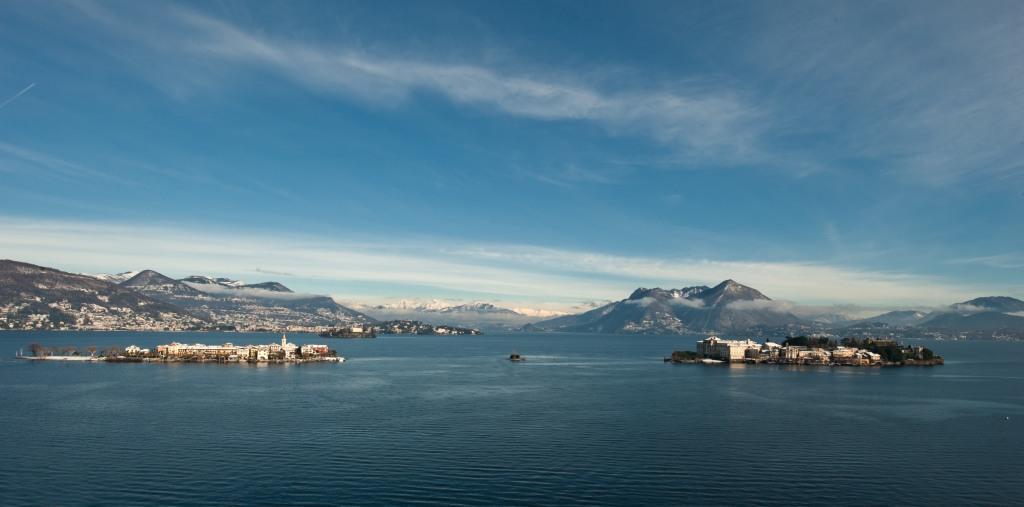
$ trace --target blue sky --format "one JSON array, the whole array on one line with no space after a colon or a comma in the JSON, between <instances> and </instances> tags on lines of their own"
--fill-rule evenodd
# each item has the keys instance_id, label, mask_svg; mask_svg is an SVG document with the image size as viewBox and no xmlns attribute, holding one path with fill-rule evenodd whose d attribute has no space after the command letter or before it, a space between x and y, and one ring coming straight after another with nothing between
<instances>
[{"instance_id":1,"label":"blue sky","mask_svg":"<svg viewBox=\"0 0 1024 507\"><path fill-rule=\"evenodd\" d=\"M701 2L221 2L41 2L5 3L0 12L0 256L88 272L151 268L176 276L201 273L280 281L302 291L329 293L349 301L438 297L568 309L587 301L622 298L636 285L712 284L730 276L776 297L804 304L935 305L987 294L1024 295L1024 44L1019 43L1024 7L1016 2Z\"/></svg>"}]
</instances>

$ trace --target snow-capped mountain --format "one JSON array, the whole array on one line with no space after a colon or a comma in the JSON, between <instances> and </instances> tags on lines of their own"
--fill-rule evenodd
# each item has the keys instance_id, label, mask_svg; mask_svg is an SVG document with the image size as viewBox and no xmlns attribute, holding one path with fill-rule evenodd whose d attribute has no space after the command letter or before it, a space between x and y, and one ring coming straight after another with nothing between
<instances>
[{"instance_id":1,"label":"snow-capped mountain","mask_svg":"<svg viewBox=\"0 0 1024 507\"><path fill-rule=\"evenodd\" d=\"M373 320L362 313L340 305L330 297L312 294L297 294L278 282L265 282L249 285L236 280L225 278L196 275L177 280L151 270L145 270L120 285L136 290L147 296L179 306L198 316L223 326L239 329L279 329L290 326L315 327L369 322Z\"/></svg>"},{"instance_id":2,"label":"snow-capped mountain","mask_svg":"<svg viewBox=\"0 0 1024 507\"><path fill-rule=\"evenodd\" d=\"M254 289L280 293L293 293L293 291L279 282L267 281L269 282L262 282L254 284L247 284L239 286L240 289Z\"/></svg>"},{"instance_id":3,"label":"snow-capped mountain","mask_svg":"<svg viewBox=\"0 0 1024 507\"><path fill-rule=\"evenodd\" d=\"M281 293L292 293L293 291L279 282L271 281L252 284L247 284L241 281L222 277L213 277L202 275L193 275L179 280L194 288L204 292L223 294L223 289L253 289Z\"/></svg>"},{"instance_id":4,"label":"snow-capped mountain","mask_svg":"<svg viewBox=\"0 0 1024 507\"><path fill-rule=\"evenodd\" d=\"M402 300L392 303L385 303L373 305L352 305L370 311L397 312L432 313L441 313L445 314L460 313L497 314L520 315L520 313L514 310L497 306L491 303L483 302L475 302L456 304L450 301L432 299L428 301Z\"/></svg>"},{"instance_id":5,"label":"snow-capped mountain","mask_svg":"<svg viewBox=\"0 0 1024 507\"><path fill-rule=\"evenodd\" d=\"M203 293L182 282L174 279L152 270L143 270L127 280L120 283L121 286L132 289L152 297L157 297L178 298L182 297L189 298L198 296Z\"/></svg>"},{"instance_id":6,"label":"snow-capped mountain","mask_svg":"<svg viewBox=\"0 0 1024 507\"><path fill-rule=\"evenodd\" d=\"M704 291L710 290L708 286L695 286L693 287L686 287L679 289L645 288L642 287L635 290L629 297L629 299L639 299L647 297L651 297L659 299L669 299L690 298Z\"/></svg>"},{"instance_id":7,"label":"snow-capped mountain","mask_svg":"<svg viewBox=\"0 0 1024 507\"><path fill-rule=\"evenodd\" d=\"M16 261L0 260L0 328L23 329L115 329L180 330L204 328L208 323L177 306L160 299L149 297L132 288L106 281L91 275L76 274Z\"/></svg>"},{"instance_id":8,"label":"snow-capped mountain","mask_svg":"<svg viewBox=\"0 0 1024 507\"><path fill-rule=\"evenodd\" d=\"M96 274L82 273L82 275L89 276L101 280L113 283L121 283L133 277L139 273L139 271L125 271L125 272L113 274Z\"/></svg>"},{"instance_id":9,"label":"snow-capped mountain","mask_svg":"<svg viewBox=\"0 0 1024 507\"><path fill-rule=\"evenodd\" d=\"M714 287L700 286L677 289L638 288L627 298L578 315L569 315L539 322L527 328L533 330L650 334L678 334L696 332L736 332L758 327L783 327L800 323L800 319L790 312L790 305L774 301L755 289L727 279Z\"/></svg>"},{"instance_id":10,"label":"snow-capped mountain","mask_svg":"<svg viewBox=\"0 0 1024 507\"><path fill-rule=\"evenodd\" d=\"M219 277L213 277L202 275L194 275L181 279L180 281L190 284L197 285L216 285L232 288L244 286L244 282L227 278Z\"/></svg>"},{"instance_id":11,"label":"snow-capped mountain","mask_svg":"<svg viewBox=\"0 0 1024 507\"><path fill-rule=\"evenodd\" d=\"M439 311L446 314L456 313L468 313L491 314L498 314L519 315L518 313L511 309L499 307L489 303L479 303L474 303L452 306Z\"/></svg>"},{"instance_id":12,"label":"snow-capped mountain","mask_svg":"<svg viewBox=\"0 0 1024 507\"><path fill-rule=\"evenodd\" d=\"M565 315L569 312L545 309L518 307L511 309L515 312L524 316L538 318L551 318Z\"/></svg>"},{"instance_id":13,"label":"snow-capped mountain","mask_svg":"<svg viewBox=\"0 0 1024 507\"><path fill-rule=\"evenodd\" d=\"M878 324L896 327L914 327L935 330L978 331L1024 330L1024 301L1011 297L1001 296L978 297L972 300L956 303L927 313L916 310L907 310L893 311L857 322L857 324Z\"/></svg>"},{"instance_id":14,"label":"snow-capped mountain","mask_svg":"<svg viewBox=\"0 0 1024 507\"><path fill-rule=\"evenodd\" d=\"M350 304L350 306L368 311L409 312L451 314L499 314L546 318L566 315L567 312L562 311L524 307L509 308L498 306L492 303L479 301L463 303L436 299L426 301L402 300L392 303L385 303L372 305Z\"/></svg>"},{"instance_id":15,"label":"snow-capped mountain","mask_svg":"<svg viewBox=\"0 0 1024 507\"><path fill-rule=\"evenodd\" d=\"M549 318L563 313L527 308L506 308L490 302L473 301L469 302L437 299L423 300L404 299L392 302L373 304L348 304L351 306L375 318L383 320L394 319L406 319L417 320L433 324L453 324L483 329L490 332L515 330L526 324L539 318Z\"/></svg>"}]
</instances>

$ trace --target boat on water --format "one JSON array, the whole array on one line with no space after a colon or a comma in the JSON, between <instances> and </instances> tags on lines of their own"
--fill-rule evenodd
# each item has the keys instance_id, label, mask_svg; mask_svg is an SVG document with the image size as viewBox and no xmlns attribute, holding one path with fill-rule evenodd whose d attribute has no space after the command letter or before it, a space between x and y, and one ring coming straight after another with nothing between
<instances>
[{"instance_id":1,"label":"boat on water","mask_svg":"<svg viewBox=\"0 0 1024 507\"><path fill-rule=\"evenodd\" d=\"M517 353L513 352L509 357L509 360L513 362L521 362L526 360L526 358Z\"/></svg>"}]
</instances>

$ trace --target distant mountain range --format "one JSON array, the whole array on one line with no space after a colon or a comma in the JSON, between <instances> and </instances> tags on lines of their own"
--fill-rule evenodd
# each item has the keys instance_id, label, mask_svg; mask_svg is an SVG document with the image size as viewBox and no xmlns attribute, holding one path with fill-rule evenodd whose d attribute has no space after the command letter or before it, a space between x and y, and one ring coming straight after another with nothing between
<instances>
[{"instance_id":1,"label":"distant mountain range","mask_svg":"<svg viewBox=\"0 0 1024 507\"><path fill-rule=\"evenodd\" d=\"M372 318L337 303L328 296L296 293L279 282L245 284L234 280L197 275L178 280L152 270L111 274L81 275L14 261L0 261L0 327L17 327L97 329L212 329L275 330L312 328L373 322Z\"/></svg>"},{"instance_id":2,"label":"distant mountain range","mask_svg":"<svg viewBox=\"0 0 1024 507\"><path fill-rule=\"evenodd\" d=\"M1024 301L1006 296L982 297L931 310L900 310L852 321L833 308L814 315L805 308L798 318L791 303L774 301L756 289L728 279L712 287L701 285L675 289L639 288L624 299L602 305L580 314L563 315L547 310L502 307L489 302L405 301L389 304L344 306L328 296L297 293L279 282L271 281L249 284L228 278L198 275L177 279L149 270L104 274L77 274L4 259L0 263L0 329L171 329L308 330L395 319L416 320L435 325L458 325L494 331L560 331L639 334L673 334L706 333L779 335L794 332L827 332L856 335L895 333L963 338L1024 339Z\"/></svg>"},{"instance_id":3,"label":"distant mountain range","mask_svg":"<svg viewBox=\"0 0 1024 507\"><path fill-rule=\"evenodd\" d=\"M482 302L456 303L434 299L427 301L401 300L393 303L369 305L354 304L351 306L379 320L398 319L411 319L433 324L454 324L482 329L489 332L502 331L513 331L532 321L542 318L561 314L551 311L523 308L512 309L498 306L492 303Z\"/></svg>"},{"instance_id":4,"label":"distant mountain range","mask_svg":"<svg viewBox=\"0 0 1024 507\"><path fill-rule=\"evenodd\" d=\"M1005 296L977 298L929 312L914 310L893 311L866 319L850 320L839 314L826 314L803 319L790 312L792 305L773 301L759 291L727 279L714 287L698 286L676 289L638 288L626 299L608 304L581 314L563 316L526 325L525 330L649 334L718 333L742 333L765 332L769 334L781 334L791 332L830 332L841 334L858 330L874 331L915 330L917 335L954 336L964 333L976 338L990 338L1004 336L1011 339L1024 339L1024 301Z\"/></svg>"},{"instance_id":5,"label":"distant mountain range","mask_svg":"<svg viewBox=\"0 0 1024 507\"><path fill-rule=\"evenodd\" d=\"M1017 314L1024 313L1024 301L1015 298L1002 296L994 297L981 297L953 305L953 309L959 312L971 313L986 312L1017 313Z\"/></svg>"},{"instance_id":6,"label":"distant mountain range","mask_svg":"<svg viewBox=\"0 0 1024 507\"><path fill-rule=\"evenodd\" d=\"M181 279L180 281L204 292L217 292L220 288L233 290L242 289L256 289L265 290L273 292L292 293L292 290L280 283L276 282L264 282L253 284L244 284L243 282L226 278L215 278L207 276L194 275Z\"/></svg>"},{"instance_id":7,"label":"distant mountain range","mask_svg":"<svg viewBox=\"0 0 1024 507\"><path fill-rule=\"evenodd\" d=\"M871 326L884 326L896 328L913 328L931 331L960 332L984 332L995 333L1003 331L1011 333L1024 333L1024 301L1010 297L999 296L995 297L982 297L955 304L928 312L910 310L889 312L878 316L850 323L848 327Z\"/></svg>"},{"instance_id":8,"label":"distant mountain range","mask_svg":"<svg viewBox=\"0 0 1024 507\"><path fill-rule=\"evenodd\" d=\"M787 306L777 304L759 291L727 279L714 287L697 286L678 289L638 288L628 298L608 304L582 314L563 316L529 325L528 330L647 334L676 334L710 332L735 332L760 327L784 327L800 324L801 320L787 310Z\"/></svg>"},{"instance_id":9,"label":"distant mountain range","mask_svg":"<svg viewBox=\"0 0 1024 507\"><path fill-rule=\"evenodd\" d=\"M517 315L522 315L513 309L499 307L491 303L481 302L454 304L435 299L425 302L420 302L404 300L394 303L371 305L359 305L359 307L368 311L393 312L405 312L451 314L456 313L494 314Z\"/></svg>"},{"instance_id":10,"label":"distant mountain range","mask_svg":"<svg viewBox=\"0 0 1024 507\"><path fill-rule=\"evenodd\" d=\"M929 315L921 311L911 310L901 310L889 312L873 317L849 323L850 324L882 324L892 326L915 326L919 324Z\"/></svg>"},{"instance_id":11,"label":"distant mountain range","mask_svg":"<svg viewBox=\"0 0 1024 507\"><path fill-rule=\"evenodd\" d=\"M192 314L223 326L228 326L240 329L280 329L291 326L307 327L330 326L369 322L373 319L360 312L340 305L328 296L295 293L287 287L277 282L267 282L247 284L234 280L196 275L177 280L151 270L144 270L120 284L147 296L182 308Z\"/></svg>"}]
</instances>

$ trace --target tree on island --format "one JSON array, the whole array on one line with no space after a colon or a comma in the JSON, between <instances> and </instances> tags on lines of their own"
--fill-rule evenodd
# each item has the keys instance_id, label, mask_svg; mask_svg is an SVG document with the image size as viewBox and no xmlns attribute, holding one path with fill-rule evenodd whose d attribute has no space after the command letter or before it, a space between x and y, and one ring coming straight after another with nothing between
<instances>
[{"instance_id":1,"label":"tree on island","mask_svg":"<svg viewBox=\"0 0 1024 507\"><path fill-rule=\"evenodd\" d=\"M46 354L47 350L44 346L39 343L33 343L29 345L29 349L32 355L36 357L40 357Z\"/></svg>"},{"instance_id":2,"label":"tree on island","mask_svg":"<svg viewBox=\"0 0 1024 507\"><path fill-rule=\"evenodd\" d=\"M884 361L892 363L902 363L908 360L917 360L934 361L936 357L933 351L925 347L920 347L916 348L908 346L903 346L893 340L887 339L874 339L872 338L860 339L853 337L849 337L842 340L842 344L845 346L864 349L879 354Z\"/></svg>"},{"instance_id":3,"label":"tree on island","mask_svg":"<svg viewBox=\"0 0 1024 507\"><path fill-rule=\"evenodd\" d=\"M826 337L811 337L800 335L802 336L789 336L781 345L785 347L791 346L798 347L833 349L836 347L836 342Z\"/></svg>"}]
</instances>

